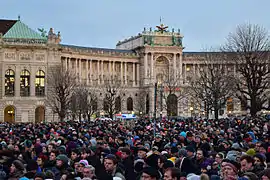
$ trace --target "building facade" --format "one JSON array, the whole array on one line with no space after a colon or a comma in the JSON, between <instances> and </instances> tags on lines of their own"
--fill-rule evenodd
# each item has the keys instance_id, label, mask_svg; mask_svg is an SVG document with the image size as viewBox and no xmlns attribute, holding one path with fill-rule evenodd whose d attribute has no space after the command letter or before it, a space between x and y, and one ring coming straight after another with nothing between
<instances>
[{"instance_id":1,"label":"building facade","mask_svg":"<svg viewBox=\"0 0 270 180\"><path fill-rule=\"evenodd\" d=\"M145 29L136 36L117 43L116 48L112 49L85 47L61 44L61 37L60 33L54 33L52 28L48 33L44 32L40 33L36 32L19 20L0 20L0 81L2 84L0 91L0 121L15 122L27 122L54 121L58 119L57 115L52 113L49 106L47 107L45 101L47 93L47 74L49 69L54 66L61 65L67 69L74 71L78 77L78 81L90 88L102 85L107 77L112 77L119 78L122 85L126 87L126 92L121 111L123 112L135 111L135 113L146 114L152 116L154 112L154 87L155 83L161 84L164 72L171 72L175 79L179 80L179 86L183 88L187 87L191 77L195 75L200 71L202 62L201 57L202 53L183 52L184 47L182 43L183 37L180 32L173 29L170 32L167 27L162 24L154 30L150 29ZM195 106L188 96L180 101L176 101L174 116L190 116L194 114L198 116L202 116L204 112L203 107L199 105ZM146 90L148 91L146 106L143 112L137 112L136 107L127 109L127 101L132 99L133 103L140 92ZM241 105L233 99L230 99L227 106L220 115L225 116L230 111L241 111ZM165 117L167 112L162 107L157 105L157 114ZM226 67L227 71L235 71L235 66L233 65ZM166 87L162 90L166 93Z\"/></svg>"}]
</instances>

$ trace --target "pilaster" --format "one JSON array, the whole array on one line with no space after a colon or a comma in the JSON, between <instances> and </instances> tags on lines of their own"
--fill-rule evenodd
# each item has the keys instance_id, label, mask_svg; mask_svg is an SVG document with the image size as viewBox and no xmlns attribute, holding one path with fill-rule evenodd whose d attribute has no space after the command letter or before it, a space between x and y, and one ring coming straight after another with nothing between
<instances>
[{"instance_id":1,"label":"pilaster","mask_svg":"<svg viewBox=\"0 0 270 180\"><path fill-rule=\"evenodd\" d=\"M31 67L30 82L30 96L33 97L35 96L35 81L36 69L33 67Z\"/></svg>"},{"instance_id":2,"label":"pilaster","mask_svg":"<svg viewBox=\"0 0 270 180\"><path fill-rule=\"evenodd\" d=\"M136 74L135 63L133 63L133 87L137 86L136 85L136 79L135 81L136 77L135 79Z\"/></svg>"}]
</instances>

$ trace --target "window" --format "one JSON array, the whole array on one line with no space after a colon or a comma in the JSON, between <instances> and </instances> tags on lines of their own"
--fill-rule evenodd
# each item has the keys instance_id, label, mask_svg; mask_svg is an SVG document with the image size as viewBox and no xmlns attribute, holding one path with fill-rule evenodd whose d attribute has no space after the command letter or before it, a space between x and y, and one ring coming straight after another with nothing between
<instances>
[{"instance_id":1,"label":"window","mask_svg":"<svg viewBox=\"0 0 270 180\"><path fill-rule=\"evenodd\" d=\"M25 70L23 70L20 75L20 95L23 96L30 96L30 75L29 71Z\"/></svg>"},{"instance_id":2,"label":"window","mask_svg":"<svg viewBox=\"0 0 270 180\"><path fill-rule=\"evenodd\" d=\"M133 111L133 100L130 96L127 100L127 110L129 111Z\"/></svg>"},{"instance_id":3,"label":"window","mask_svg":"<svg viewBox=\"0 0 270 180\"><path fill-rule=\"evenodd\" d=\"M45 75L44 71L40 70L36 73L35 86L35 92L36 96L45 96Z\"/></svg>"},{"instance_id":4,"label":"window","mask_svg":"<svg viewBox=\"0 0 270 180\"><path fill-rule=\"evenodd\" d=\"M14 96L15 94L15 72L13 70L9 69L8 69L5 74L5 95L8 96Z\"/></svg>"}]
</instances>

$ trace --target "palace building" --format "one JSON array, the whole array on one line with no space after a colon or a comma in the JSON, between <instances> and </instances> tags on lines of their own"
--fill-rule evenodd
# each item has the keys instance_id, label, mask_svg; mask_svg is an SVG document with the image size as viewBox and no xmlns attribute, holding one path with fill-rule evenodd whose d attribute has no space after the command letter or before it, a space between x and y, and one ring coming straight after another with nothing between
<instances>
[{"instance_id":1,"label":"palace building","mask_svg":"<svg viewBox=\"0 0 270 180\"><path fill-rule=\"evenodd\" d=\"M13 122L29 122L54 121L58 119L57 115L52 113L50 107L47 107L45 101L47 93L47 73L50 68L59 65L76 72L81 82L90 88L102 84L107 76L117 77L121 80L121 84L127 89L121 111L122 113L130 111L137 113L149 114L151 117L154 112L154 84L160 81L162 74L161 72L168 71L173 72L178 77L181 87L186 88L191 77L197 74L200 69L200 52L184 52L183 42L182 44L183 37L179 30L169 29L162 24L154 29L145 29L137 35L123 41L118 42L115 49L111 49L88 47L77 46L61 44L61 37L60 33L55 33L51 27L48 34L39 33L30 28L20 20L0 20L0 80L1 84L0 93L0 121ZM196 107L191 102L188 96L180 101L175 101L174 116L180 116L203 115L203 107ZM148 102L145 102L146 106L144 112L137 112L133 104L128 109L127 102L134 103L136 97L140 92L145 89L149 92L147 96ZM233 99L229 99L227 105L219 115L224 116L229 112L236 112L241 111L241 105ZM167 111L157 106L157 114L165 116ZM235 66L227 67L227 71L235 71ZM98 102L101 107L103 102Z\"/></svg>"}]
</instances>

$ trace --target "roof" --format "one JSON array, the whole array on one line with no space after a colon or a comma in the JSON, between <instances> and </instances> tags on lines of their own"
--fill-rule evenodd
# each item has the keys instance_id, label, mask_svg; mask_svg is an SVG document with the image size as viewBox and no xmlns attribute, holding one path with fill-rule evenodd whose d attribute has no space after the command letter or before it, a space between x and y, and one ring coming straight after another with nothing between
<instances>
[{"instance_id":1,"label":"roof","mask_svg":"<svg viewBox=\"0 0 270 180\"><path fill-rule=\"evenodd\" d=\"M61 44L62 47L72 48L86 50L101 51L107 52L111 52L126 53L136 53L132 50L130 50L116 49L102 48L90 47L85 47L81 46L69 45Z\"/></svg>"},{"instance_id":2,"label":"roof","mask_svg":"<svg viewBox=\"0 0 270 180\"><path fill-rule=\"evenodd\" d=\"M1 32L4 36L8 31L17 21L18 20L6 20L0 19L0 34Z\"/></svg>"},{"instance_id":3,"label":"roof","mask_svg":"<svg viewBox=\"0 0 270 180\"><path fill-rule=\"evenodd\" d=\"M38 33L30 28L19 20L15 22L4 35L3 38L10 39L32 39L41 40L45 40L48 38L44 37L43 37Z\"/></svg>"}]
</instances>

